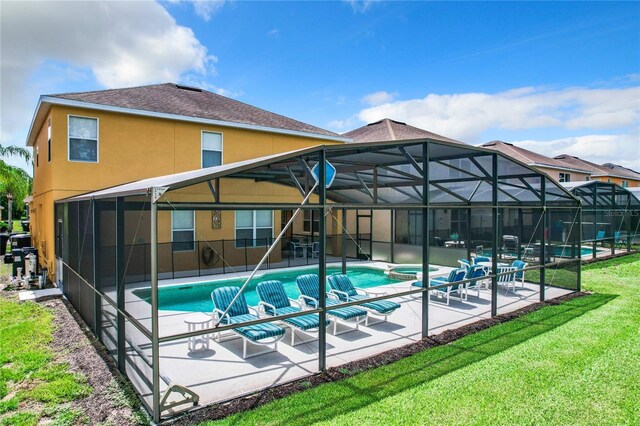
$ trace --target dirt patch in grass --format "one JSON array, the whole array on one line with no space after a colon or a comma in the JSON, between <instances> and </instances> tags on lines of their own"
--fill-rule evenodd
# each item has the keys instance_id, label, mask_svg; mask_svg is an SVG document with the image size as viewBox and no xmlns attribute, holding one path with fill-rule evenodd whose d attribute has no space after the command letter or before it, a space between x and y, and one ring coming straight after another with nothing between
<instances>
[{"instance_id":1,"label":"dirt patch in grass","mask_svg":"<svg viewBox=\"0 0 640 426\"><path fill-rule=\"evenodd\" d=\"M253 409L277 399L326 383L342 380L361 372L382 366L399 360L430 348L451 343L463 337L502 323L518 318L546 306L559 304L565 301L590 294L590 292L577 292L568 295L532 304L512 312L498 315L492 318L482 320L451 330L447 330L437 335L391 350L364 359L351 362L302 379L272 387L241 398L220 404L216 404L194 410L180 417L167 420L165 424L177 426L198 424L205 421L218 420L237 413Z\"/></svg>"},{"instance_id":2,"label":"dirt patch in grass","mask_svg":"<svg viewBox=\"0 0 640 426\"><path fill-rule=\"evenodd\" d=\"M135 425L147 422L141 410L140 405L131 388L117 370L115 364L106 351L72 307L63 298L51 298L40 303L54 312L55 324L51 346L55 352L61 354L62 360L68 364L71 371L83 374L93 390L89 396L73 403L74 408L81 410L86 416L89 424Z\"/></svg>"}]
</instances>

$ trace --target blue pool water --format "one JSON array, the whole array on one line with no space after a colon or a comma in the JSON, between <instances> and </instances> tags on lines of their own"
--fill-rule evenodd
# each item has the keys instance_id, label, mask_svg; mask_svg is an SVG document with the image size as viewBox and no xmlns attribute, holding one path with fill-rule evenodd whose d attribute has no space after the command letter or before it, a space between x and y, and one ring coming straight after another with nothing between
<instances>
[{"instance_id":1,"label":"blue pool water","mask_svg":"<svg viewBox=\"0 0 640 426\"><path fill-rule=\"evenodd\" d=\"M159 310L187 311L196 312L210 312L214 309L210 294L216 288L227 286L243 286L245 279L239 278L234 278L201 283L160 287L158 291L159 303ZM258 305L259 299L255 290L258 283L267 280L278 280L282 282L289 297L297 299L299 295L295 281L297 276L310 273L318 273L317 267L294 270L269 272L259 277L254 277L247 287L244 292L248 305L253 306ZM356 287L366 288L399 282L387 277L382 270L362 267L350 267L347 271L350 278ZM151 304L151 292L149 287L132 291L135 295ZM342 273L340 268L327 267L327 275Z\"/></svg>"}]
</instances>

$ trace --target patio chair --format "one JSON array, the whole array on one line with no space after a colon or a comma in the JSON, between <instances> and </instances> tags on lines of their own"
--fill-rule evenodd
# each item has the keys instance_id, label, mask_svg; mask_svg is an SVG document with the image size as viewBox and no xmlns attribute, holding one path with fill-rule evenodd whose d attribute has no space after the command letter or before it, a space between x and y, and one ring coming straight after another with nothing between
<instances>
[{"instance_id":1,"label":"patio chair","mask_svg":"<svg viewBox=\"0 0 640 426\"><path fill-rule=\"evenodd\" d=\"M272 316L282 315L301 312L302 308L298 301L289 298L286 293L282 282L275 280L270 280L259 283L256 288L257 294L261 300L258 305L260 311L266 315ZM295 317L283 319L279 320L291 329L291 346L295 346L295 334L296 330L305 334L311 335L312 337L317 338L320 327L320 322L318 314L309 314ZM329 325L331 321L326 320L325 327Z\"/></svg>"},{"instance_id":2,"label":"patio chair","mask_svg":"<svg viewBox=\"0 0 640 426\"><path fill-rule=\"evenodd\" d=\"M445 284L455 283L464 279L466 272L465 268L458 268L451 271L448 277L437 277L431 280L428 286L433 287ZM458 293L461 302L463 300L464 284L459 285L450 285L445 287L441 287L434 290L438 296L442 295L446 296L446 303L448 306L451 293ZM423 286L421 280L413 283L412 286L422 288Z\"/></svg>"},{"instance_id":3,"label":"patio chair","mask_svg":"<svg viewBox=\"0 0 640 426\"><path fill-rule=\"evenodd\" d=\"M365 321L368 313L360 307L354 306L347 306L329 310L325 313L333 320L333 335L337 335L342 333L337 333L337 323L340 322L348 326L353 325L352 330L359 330L359 324ZM317 308L319 305L319 277L315 274L306 274L296 277L296 284L300 292L300 304L312 308ZM326 297L326 307L328 307L340 304L339 300L333 299Z\"/></svg>"},{"instance_id":4,"label":"patio chair","mask_svg":"<svg viewBox=\"0 0 640 426\"><path fill-rule=\"evenodd\" d=\"M473 264L476 265L480 263L481 262L491 262L491 258L490 257L482 256L477 256L472 260L474 260Z\"/></svg>"},{"instance_id":5,"label":"patio chair","mask_svg":"<svg viewBox=\"0 0 640 426\"><path fill-rule=\"evenodd\" d=\"M489 274L489 269L486 267L478 265L474 265L469 268L466 273L464 277L465 280L475 280L464 284L465 301L468 297L468 290L475 290L477 293L477 297L480 297L480 290L485 283L486 279L484 278Z\"/></svg>"},{"instance_id":6,"label":"patio chair","mask_svg":"<svg viewBox=\"0 0 640 426\"><path fill-rule=\"evenodd\" d=\"M285 337L285 331L282 327L269 323L262 323L248 326L240 326L233 329L233 332L243 339L243 359L271 352L277 351L277 343ZM248 307L243 293L238 297L226 314L222 317L225 311L239 292L241 288L233 286L228 286L215 289L211 294L211 296L214 306L213 314L216 319L221 319L220 324L232 324L245 322L259 319L258 312L253 308ZM274 345L273 350L269 350L256 353L247 357L247 347L248 343L256 345L265 346ZM220 332L218 332L216 341L221 342Z\"/></svg>"},{"instance_id":7,"label":"patio chair","mask_svg":"<svg viewBox=\"0 0 640 426\"><path fill-rule=\"evenodd\" d=\"M384 318L376 323L386 321L388 316L402 305L388 300L383 300L367 302L366 300L372 296L365 290L360 288L354 287L348 276L343 274L336 274L328 276L327 280L331 289L330 293L335 295L341 302L346 302L358 300L364 302L357 305L367 310L369 315L365 321L365 326L370 325L369 320L370 315L379 316Z\"/></svg>"},{"instance_id":8,"label":"patio chair","mask_svg":"<svg viewBox=\"0 0 640 426\"><path fill-rule=\"evenodd\" d=\"M515 267L509 266L507 267L499 267L498 270L497 282L498 286L502 285L506 287L506 292L508 293L510 287L513 287L513 291L515 295L516 281L516 274L517 268Z\"/></svg>"},{"instance_id":9,"label":"patio chair","mask_svg":"<svg viewBox=\"0 0 640 426\"><path fill-rule=\"evenodd\" d=\"M602 244L605 238L605 231L603 230L601 230L597 232L595 240L595 243L600 242L602 246Z\"/></svg>"},{"instance_id":10,"label":"patio chair","mask_svg":"<svg viewBox=\"0 0 640 426\"><path fill-rule=\"evenodd\" d=\"M319 251L320 243L318 242L313 242L310 248L311 248L311 257L314 258L318 258L319 256Z\"/></svg>"},{"instance_id":11,"label":"patio chair","mask_svg":"<svg viewBox=\"0 0 640 426\"><path fill-rule=\"evenodd\" d=\"M459 259L458 262L459 263L461 268L464 268L468 270L472 265L471 264L468 259Z\"/></svg>"},{"instance_id":12,"label":"patio chair","mask_svg":"<svg viewBox=\"0 0 640 426\"><path fill-rule=\"evenodd\" d=\"M614 234L614 242L615 246L620 248L625 246L626 244L626 237L623 237L621 233L621 231L615 231Z\"/></svg>"},{"instance_id":13,"label":"patio chair","mask_svg":"<svg viewBox=\"0 0 640 426\"><path fill-rule=\"evenodd\" d=\"M295 239L296 240L291 240L289 244L290 244L291 249L290 250L290 258L292 252L294 258L295 260L298 256L298 252L299 250L301 254L300 257L304 257L305 255L304 250L306 250L306 245L302 244L300 244L299 240Z\"/></svg>"},{"instance_id":14,"label":"patio chair","mask_svg":"<svg viewBox=\"0 0 640 426\"><path fill-rule=\"evenodd\" d=\"M524 269L529 265L527 263L521 260L514 260L511 265L513 267L517 268L517 271L515 275L515 280L520 282L522 287L524 288L525 284L525 273Z\"/></svg>"}]
</instances>

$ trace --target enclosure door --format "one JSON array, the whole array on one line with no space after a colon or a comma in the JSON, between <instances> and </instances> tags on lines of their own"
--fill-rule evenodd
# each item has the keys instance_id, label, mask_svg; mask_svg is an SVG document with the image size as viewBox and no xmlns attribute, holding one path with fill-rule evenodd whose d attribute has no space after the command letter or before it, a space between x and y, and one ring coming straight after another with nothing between
<instances>
[{"instance_id":1,"label":"enclosure door","mask_svg":"<svg viewBox=\"0 0 640 426\"><path fill-rule=\"evenodd\" d=\"M358 259L371 259L372 251L372 210L356 210L356 230L358 250Z\"/></svg>"}]
</instances>

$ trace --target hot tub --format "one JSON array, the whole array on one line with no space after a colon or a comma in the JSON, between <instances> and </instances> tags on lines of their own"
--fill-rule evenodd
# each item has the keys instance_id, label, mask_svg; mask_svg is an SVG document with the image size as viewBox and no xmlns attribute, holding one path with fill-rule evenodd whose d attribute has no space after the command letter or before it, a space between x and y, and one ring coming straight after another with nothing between
<instances>
[{"instance_id":1,"label":"hot tub","mask_svg":"<svg viewBox=\"0 0 640 426\"><path fill-rule=\"evenodd\" d=\"M417 275L422 272L422 265L398 265L388 269L385 273L390 279L401 281L408 281L417 279ZM433 272L438 271L438 268L429 266L429 272Z\"/></svg>"}]
</instances>

